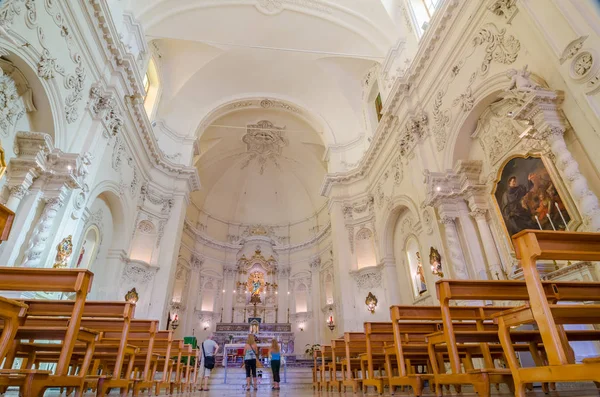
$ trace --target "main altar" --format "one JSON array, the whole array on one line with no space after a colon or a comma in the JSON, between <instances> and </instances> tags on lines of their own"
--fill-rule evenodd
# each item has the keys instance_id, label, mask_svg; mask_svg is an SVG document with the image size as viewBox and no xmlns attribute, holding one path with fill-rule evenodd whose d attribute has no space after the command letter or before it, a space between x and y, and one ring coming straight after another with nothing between
<instances>
[{"instance_id":1,"label":"main altar","mask_svg":"<svg viewBox=\"0 0 600 397\"><path fill-rule=\"evenodd\" d=\"M279 296L279 287L277 279L281 274L275 254L272 249L270 238L263 234L258 230L246 238L243 251L236 264L235 269L229 269L233 277L233 290L230 315L225 316L222 308L221 321L215 325L214 340L221 345L230 344L240 344L246 341L248 334L253 334L260 343L269 343L274 338L280 343L283 353L294 353L294 336L289 318L288 296ZM285 312L280 312L280 306L283 302ZM231 321L222 321L226 317Z\"/></svg>"}]
</instances>

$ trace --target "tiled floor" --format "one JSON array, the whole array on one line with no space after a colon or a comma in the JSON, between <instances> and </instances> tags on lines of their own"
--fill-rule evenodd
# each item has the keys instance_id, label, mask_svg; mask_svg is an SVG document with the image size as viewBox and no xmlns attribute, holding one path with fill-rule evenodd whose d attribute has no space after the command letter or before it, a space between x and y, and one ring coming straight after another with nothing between
<instances>
[{"instance_id":1,"label":"tiled floor","mask_svg":"<svg viewBox=\"0 0 600 397\"><path fill-rule=\"evenodd\" d=\"M331 393L323 392L313 392L311 388L303 389L286 390L284 386L280 392L273 391L266 387L261 388L257 391L245 392L239 388L228 390L216 390L205 392L198 392L190 394L175 394L174 397L236 397L240 396L253 397L311 397L315 396L320 397L334 397L338 396L349 397L358 397L362 395L361 393L355 395L350 392L341 395L336 392ZM600 394L594 389L553 392L545 396L541 391L529 393L527 397L598 397ZM466 392L460 395L444 393L445 396L476 397L476 394ZM47 392L44 397L59 397L58 393ZM492 394L493 397L510 397L512 394ZM400 393L394 395L400 397L409 396L414 396L414 394ZM7 393L5 397L16 397L17 393ZM368 396L376 397L375 393L371 391ZM90 397L94 394L89 394L84 397ZM390 396L387 392L384 396ZM429 397L434 395L424 395ZM110 394L116 396L117 394Z\"/></svg>"}]
</instances>

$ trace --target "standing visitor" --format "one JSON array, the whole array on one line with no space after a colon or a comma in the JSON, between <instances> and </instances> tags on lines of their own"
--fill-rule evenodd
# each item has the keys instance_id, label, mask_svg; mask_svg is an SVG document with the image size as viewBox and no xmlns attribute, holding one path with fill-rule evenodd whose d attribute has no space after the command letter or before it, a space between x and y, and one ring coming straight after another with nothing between
<instances>
[{"instance_id":1,"label":"standing visitor","mask_svg":"<svg viewBox=\"0 0 600 397\"><path fill-rule=\"evenodd\" d=\"M246 391L250 391L250 376L252 375L253 382L253 386L254 390L257 390L257 380L256 376L257 360L258 357L257 352L258 348L253 334L249 334L246 343L244 347L244 361L246 372Z\"/></svg>"},{"instance_id":2,"label":"standing visitor","mask_svg":"<svg viewBox=\"0 0 600 397\"><path fill-rule=\"evenodd\" d=\"M276 339L273 339L269 353L271 363L271 367L273 375L273 385L272 390L280 390L280 374L279 376L280 371L281 359L280 347Z\"/></svg>"},{"instance_id":3,"label":"standing visitor","mask_svg":"<svg viewBox=\"0 0 600 397\"><path fill-rule=\"evenodd\" d=\"M200 370L203 370L200 385L201 386L200 391L208 391L208 385L207 385L210 374L215 365L215 357L218 350L220 346L213 340L213 336L211 333L202 343L201 348L199 354L201 354L201 361Z\"/></svg>"}]
</instances>

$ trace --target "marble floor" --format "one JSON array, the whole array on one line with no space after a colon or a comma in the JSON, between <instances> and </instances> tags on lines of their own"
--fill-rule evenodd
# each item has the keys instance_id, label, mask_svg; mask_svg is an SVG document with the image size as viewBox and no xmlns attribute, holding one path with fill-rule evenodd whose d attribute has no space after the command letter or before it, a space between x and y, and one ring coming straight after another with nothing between
<instances>
[{"instance_id":1,"label":"marble floor","mask_svg":"<svg viewBox=\"0 0 600 397\"><path fill-rule=\"evenodd\" d=\"M338 396L349 397L357 397L363 395L360 393L355 395L350 392L340 394L336 392L329 393L325 392L313 392L311 388L286 390L285 388L278 392L266 388L261 388L257 391L245 392L241 388L229 389L213 390L206 392L200 392L181 394L174 394L173 397L236 397L240 396L253 397L308 397L312 396L319 397L334 397ZM594 389L587 389L585 390L576 390L553 392L547 395L540 391L532 392L527 395L527 397L598 397L600 394ZM477 394L466 392L459 395L445 393L446 396L476 397ZM512 394L504 393L497 394L493 392L492 397L510 397ZM59 397L59 393L47 392L44 397ZM402 393L397 393L394 395L400 397L409 396L414 396L414 394ZM17 393L8 392L4 397L18 397ZM378 396L375 392L371 391L367 396ZM423 397L433 397L434 395L427 394ZM92 397L94 394L86 394L86 397ZM390 396L388 392L383 396ZM110 394L116 396L119 394Z\"/></svg>"}]
</instances>

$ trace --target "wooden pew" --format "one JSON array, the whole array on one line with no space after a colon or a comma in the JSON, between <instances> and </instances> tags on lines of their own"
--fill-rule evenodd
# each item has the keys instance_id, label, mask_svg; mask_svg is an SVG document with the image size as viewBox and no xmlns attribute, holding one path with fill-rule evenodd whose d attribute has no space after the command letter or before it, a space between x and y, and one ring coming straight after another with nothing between
<instances>
[{"instance_id":1,"label":"wooden pew","mask_svg":"<svg viewBox=\"0 0 600 397\"><path fill-rule=\"evenodd\" d=\"M130 321L130 326L128 342L139 350L135 357L128 363L128 368L134 368L134 374L131 379L133 380L133 395L138 396L140 392L146 390L150 393L155 384L154 379L154 375L157 368L159 355L154 352L154 346L156 337L158 330L158 320L141 320L135 319ZM104 333L103 340L110 342L114 342L119 340L120 333Z\"/></svg>"},{"instance_id":2,"label":"wooden pew","mask_svg":"<svg viewBox=\"0 0 600 397\"><path fill-rule=\"evenodd\" d=\"M542 282L535 262L542 259L596 261L600 260L600 233L582 233L539 231L525 230L513 236L516 253L521 265L529 298L529 304L497 315L500 339L506 355L508 364L514 379L517 397L525 397L525 384L532 382L561 382L594 381L600 389L600 358L584 359L582 364L576 364L568 342L570 332L562 328L562 324L600 324L600 305L557 305L555 301L600 301L600 283L581 283L581 290L577 291L578 282L571 283L569 291L558 283L553 283L550 303L546 284ZM512 345L510 328L534 322L539 329L549 364L532 368L521 368Z\"/></svg>"},{"instance_id":3,"label":"wooden pew","mask_svg":"<svg viewBox=\"0 0 600 397\"><path fill-rule=\"evenodd\" d=\"M0 337L0 364L5 357L10 347L14 340L19 325L24 321L28 308L26 304L13 300L2 297L0 297L0 319L3 320L4 325Z\"/></svg>"},{"instance_id":4,"label":"wooden pew","mask_svg":"<svg viewBox=\"0 0 600 397\"><path fill-rule=\"evenodd\" d=\"M41 292L51 292L74 293L74 302L70 320L60 339L64 340L55 371L52 375L49 371L31 370L14 370L7 368L0 371L0 387L17 386L21 389L21 393L29 397L40 397L48 387L60 387L75 388L78 396L82 393L84 378L89 362L85 361L82 366L85 372L69 376L69 368L73 351L78 340L82 338L81 319L86 298L90 288L93 275L90 271L83 269L57 269L2 267L0 271L0 290L4 291ZM89 345L89 361L93 350L94 340L90 340ZM48 336L43 339L53 339ZM51 336L57 337L60 335L56 334Z\"/></svg>"},{"instance_id":5,"label":"wooden pew","mask_svg":"<svg viewBox=\"0 0 600 397\"><path fill-rule=\"evenodd\" d=\"M337 391L341 393L342 389L343 382L346 376L342 362L346 355L346 351L345 340L342 338L331 340L331 361L329 365L329 378L326 383L326 387L328 388L328 391L333 389L333 387L337 387ZM340 370L341 378L338 378L338 367Z\"/></svg>"},{"instance_id":6,"label":"wooden pew","mask_svg":"<svg viewBox=\"0 0 600 397\"><path fill-rule=\"evenodd\" d=\"M366 377L366 369L364 364L367 360L367 347L366 334L359 332L344 332L345 354L345 358L341 361L343 377L342 384L345 388L349 386L352 387L354 393L363 386L363 382ZM381 366L385 365L385 358L383 354L383 342L377 346L381 348L381 352L376 363Z\"/></svg>"},{"instance_id":7,"label":"wooden pew","mask_svg":"<svg viewBox=\"0 0 600 397\"><path fill-rule=\"evenodd\" d=\"M436 288L441 307L443 327L443 331L428 337L428 343L433 346L444 343L448 351L450 366L452 373L448 374L437 373L434 378L437 385L441 384L450 385L472 384L481 397L489 396L491 383L507 383L512 390L513 384L511 372L501 368L494 368L489 355L484 358L485 368L479 369L467 368L466 372L462 371L459 357L458 344L465 343L479 343L484 349L486 343L498 344L500 340L497 331L456 331L454 322L459 318L453 317L451 301L455 300L510 301L527 301L529 297L525 283L521 281L485 281L463 280L439 280L436 284ZM600 300L600 291L597 283L547 282L542 282L542 288L546 295L546 299L555 302L561 300L576 300L586 296L586 300ZM511 337L513 342L529 343L533 350L533 358L537 365L541 365L542 361L539 354L534 348L542 340L538 331L511 331ZM593 330L591 331L570 331L566 333L574 340L597 340L600 336L600 332ZM482 313L479 321L494 319L495 315L511 308L495 306ZM430 351L430 358L434 361L436 356ZM495 309L497 313L490 312Z\"/></svg>"},{"instance_id":8,"label":"wooden pew","mask_svg":"<svg viewBox=\"0 0 600 397\"><path fill-rule=\"evenodd\" d=\"M169 394L173 394L174 382L171 381L172 375L174 361L171 359L172 354L172 348L177 353L183 346L183 341L181 340L174 341L173 336L173 331L158 331L155 340L153 352L154 353L159 355L159 359L157 363L158 367L163 368L157 372L162 372L162 379L155 381L155 393L156 397L160 394L160 390L164 389L169 390Z\"/></svg>"},{"instance_id":9,"label":"wooden pew","mask_svg":"<svg viewBox=\"0 0 600 397\"><path fill-rule=\"evenodd\" d=\"M331 354L332 354L330 345L321 345L319 349L313 352L313 390L322 390L324 387L328 389L328 381L325 375L325 373L329 371L328 368L329 367L328 360L330 360Z\"/></svg>"},{"instance_id":10,"label":"wooden pew","mask_svg":"<svg viewBox=\"0 0 600 397\"><path fill-rule=\"evenodd\" d=\"M110 342L101 338L96 344L93 359L100 361L111 361L115 362L110 367L111 376L104 375L100 377L92 370L86 379L86 384L94 386L97 382L97 395L102 396L113 388L120 388L122 395L126 394L131 383L131 367L123 372L123 364L127 357L133 358L136 349L128 344L128 335L136 304L127 302L93 301L86 301L82 316L81 326L103 333L109 332L114 333L120 333L120 339L116 342ZM25 300L24 303L30 306L28 321L32 320L34 316L42 316L38 321L45 322L45 316L52 316L63 317L67 321L73 309L74 302L70 301L40 300ZM22 348L29 346L35 350L30 355L30 360L37 355L41 356L44 362L52 361L52 355L60 352L60 345L50 344L21 344ZM83 354L82 347L75 347L74 353Z\"/></svg>"},{"instance_id":11,"label":"wooden pew","mask_svg":"<svg viewBox=\"0 0 600 397\"><path fill-rule=\"evenodd\" d=\"M383 394L384 384L388 382L389 376L392 370L391 363L386 359L386 355L383 348L387 345L393 345L394 341L394 336L392 323L374 322L365 322L364 326L366 338L366 352L367 370L362 372L366 375L363 381L363 392L366 392L369 386L374 386L379 394ZM376 358L384 360L386 377L382 377L380 369L379 377L375 377L374 367ZM378 342L383 344L377 349Z\"/></svg>"},{"instance_id":12,"label":"wooden pew","mask_svg":"<svg viewBox=\"0 0 600 397\"><path fill-rule=\"evenodd\" d=\"M394 333L394 342L393 347L386 347L386 362L391 362L392 356L396 357L398 372L397 376L389 372L388 380L392 394L397 386L403 387L407 386L412 387L415 395L421 396L425 381L429 381L433 391L431 382L434 377L432 364L442 367L448 355L443 349L435 348L436 361L432 363L429 358L429 350L426 341L426 337L442 329L441 307L437 306L391 306L390 315L393 321L391 325ZM460 345L459 358L468 367L472 367L472 358L482 358L501 355L501 351L496 350L491 352L487 349L480 346ZM480 311L470 307L452 307L453 315L461 321L473 318ZM466 322L455 324L459 331L477 330L476 323ZM501 309L484 307L480 309L491 315ZM492 323L483 324L483 330L496 330ZM414 369L416 365L426 368L426 372L420 373Z\"/></svg>"}]
</instances>

